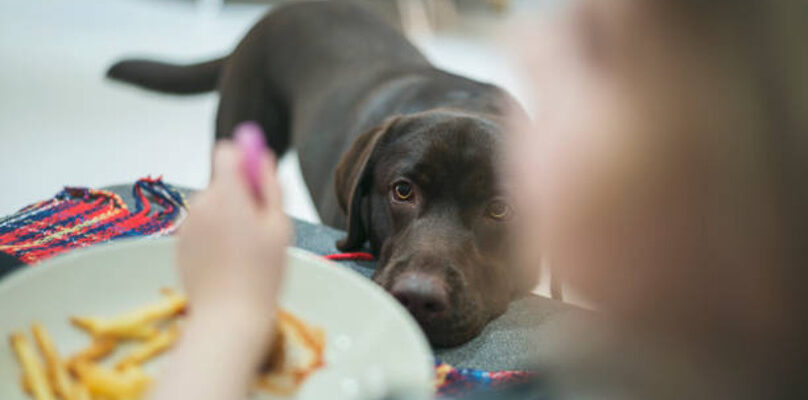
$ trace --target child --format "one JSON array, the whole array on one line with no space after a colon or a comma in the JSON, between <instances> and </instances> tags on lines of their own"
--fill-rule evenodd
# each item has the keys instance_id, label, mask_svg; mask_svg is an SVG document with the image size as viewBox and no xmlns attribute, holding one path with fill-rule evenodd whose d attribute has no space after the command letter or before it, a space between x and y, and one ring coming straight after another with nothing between
<instances>
[{"instance_id":1,"label":"child","mask_svg":"<svg viewBox=\"0 0 808 400\"><path fill-rule=\"evenodd\" d=\"M539 254L598 309L602 321L584 337L568 340L554 366L568 374L550 375L564 398L797 398L808 382L806 280L808 129L808 53L804 41L808 34L808 1L592 0L572 2L559 18L525 27L519 47L539 101L534 114L535 127L525 127L512 143L512 169L519 178L517 196L527 264L539 265Z\"/></svg>"}]
</instances>

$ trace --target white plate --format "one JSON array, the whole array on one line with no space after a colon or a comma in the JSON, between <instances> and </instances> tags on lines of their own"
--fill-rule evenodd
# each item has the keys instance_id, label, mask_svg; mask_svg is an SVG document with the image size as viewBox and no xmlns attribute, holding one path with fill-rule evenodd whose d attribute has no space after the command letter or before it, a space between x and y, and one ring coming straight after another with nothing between
<instances>
[{"instance_id":1,"label":"white plate","mask_svg":"<svg viewBox=\"0 0 808 400\"><path fill-rule=\"evenodd\" d=\"M432 357L426 340L415 322L403 308L381 289L357 274L302 250L291 248L289 252L289 264L281 298L282 306L311 324L321 327L326 331L326 366L308 379L297 394L298 399L352 399L379 398L390 390L411 393L420 397L430 393L433 376ZM25 330L30 335L30 323L40 321L51 332L62 355L70 354L88 344L87 336L70 325L67 318L72 315L111 316L157 300L160 287L179 287L173 266L173 239L144 239L112 243L70 253L28 268L0 281L0 400L28 399L19 387L19 368L6 338L14 330Z\"/></svg>"}]
</instances>

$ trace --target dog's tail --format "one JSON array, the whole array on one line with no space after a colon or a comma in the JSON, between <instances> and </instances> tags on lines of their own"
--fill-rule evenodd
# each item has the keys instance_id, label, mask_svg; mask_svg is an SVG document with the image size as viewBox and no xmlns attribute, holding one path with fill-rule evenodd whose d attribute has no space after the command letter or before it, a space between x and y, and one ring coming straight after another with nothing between
<instances>
[{"instance_id":1,"label":"dog's tail","mask_svg":"<svg viewBox=\"0 0 808 400\"><path fill-rule=\"evenodd\" d=\"M131 59L120 61L111 66L107 72L107 77L139 86L148 89L167 93L182 94L194 94L208 92L215 89L218 83L220 72L227 58L225 57L213 60L189 65L179 65L161 62L138 59Z\"/></svg>"}]
</instances>

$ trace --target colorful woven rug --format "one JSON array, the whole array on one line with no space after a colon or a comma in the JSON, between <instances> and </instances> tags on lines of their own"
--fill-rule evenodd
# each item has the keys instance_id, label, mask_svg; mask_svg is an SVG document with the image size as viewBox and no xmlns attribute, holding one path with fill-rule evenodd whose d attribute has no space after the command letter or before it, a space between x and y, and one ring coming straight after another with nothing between
<instances>
[{"instance_id":1,"label":"colorful woven rug","mask_svg":"<svg viewBox=\"0 0 808 400\"><path fill-rule=\"evenodd\" d=\"M166 235L174 231L184 218L186 207L185 200L180 192L160 179L145 178L137 181L133 186L132 191L135 202L135 210L130 210L120 196L109 191L84 188L66 188L51 199L33 204L8 217L0 219L0 264L5 263L7 258L25 264L31 264L70 250L117 239ZM475 389L502 387L528 380L531 374L523 371L486 371L471 369L457 369L436 359L436 389L440 397L457 396ZM372 260L373 256L367 253L346 253L324 256L334 261L359 260Z\"/></svg>"},{"instance_id":2,"label":"colorful woven rug","mask_svg":"<svg viewBox=\"0 0 808 400\"><path fill-rule=\"evenodd\" d=\"M514 371L510 370L500 371L487 371L475 369L458 369L436 359L436 379L435 383L439 397L456 397L462 395L471 391L486 388L504 388L509 386L526 382L532 378L532 373L525 371Z\"/></svg>"}]
</instances>

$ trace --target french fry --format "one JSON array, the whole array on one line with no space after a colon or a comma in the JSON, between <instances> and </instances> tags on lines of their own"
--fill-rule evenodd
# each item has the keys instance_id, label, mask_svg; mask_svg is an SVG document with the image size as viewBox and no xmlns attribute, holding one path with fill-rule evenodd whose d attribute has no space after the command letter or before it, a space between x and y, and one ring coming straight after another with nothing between
<instances>
[{"instance_id":1,"label":"french fry","mask_svg":"<svg viewBox=\"0 0 808 400\"><path fill-rule=\"evenodd\" d=\"M88 389L83 382L77 382L73 387L72 400L92 400L92 397Z\"/></svg>"},{"instance_id":2,"label":"french fry","mask_svg":"<svg viewBox=\"0 0 808 400\"><path fill-rule=\"evenodd\" d=\"M86 361L81 361L77 363L76 367L79 378L93 396L113 400L123 400L138 399L148 387L152 380L137 366L129 366L121 371L104 368L96 364Z\"/></svg>"},{"instance_id":3,"label":"french fry","mask_svg":"<svg viewBox=\"0 0 808 400\"><path fill-rule=\"evenodd\" d=\"M131 365L139 365L160 354L171 347L176 341L179 336L180 330L178 324L173 324L172 326L140 344L116 364L116 369L121 370L126 368Z\"/></svg>"},{"instance_id":4,"label":"french fry","mask_svg":"<svg viewBox=\"0 0 808 400\"><path fill-rule=\"evenodd\" d=\"M258 378L255 386L277 396L288 396L294 393L302 382L312 373L324 364L323 356L324 346L324 332L317 328L311 327L290 313L279 309L277 316L277 325L276 338L271 350L269 362Z\"/></svg>"},{"instance_id":5,"label":"french fry","mask_svg":"<svg viewBox=\"0 0 808 400\"><path fill-rule=\"evenodd\" d=\"M154 326L134 325L126 325L114 324L105 319L88 317L77 317L71 317L70 321L73 325L83 330L95 338L98 337L110 337L123 340L131 339L142 340L148 339L158 333L158 329Z\"/></svg>"},{"instance_id":6,"label":"french fry","mask_svg":"<svg viewBox=\"0 0 808 400\"><path fill-rule=\"evenodd\" d=\"M95 337L90 346L73 355L70 359L83 359L93 361L103 358L110 354L117 346L117 340L110 337Z\"/></svg>"},{"instance_id":7,"label":"french fry","mask_svg":"<svg viewBox=\"0 0 808 400\"><path fill-rule=\"evenodd\" d=\"M73 400L73 383L66 366L59 355L57 350L49 334L41 324L35 323L32 327L33 335L41 354L44 356L52 385L56 394L65 400Z\"/></svg>"},{"instance_id":8,"label":"french fry","mask_svg":"<svg viewBox=\"0 0 808 400\"><path fill-rule=\"evenodd\" d=\"M29 384L30 390L36 400L53 400L54 396L48 381L45 368L31 344L22 333L16 332L11 335L10 339L12 347L24 372L25 380Z\"/></svg>"},{"instance_id":9,"label":"french fry","mask_svg":"<svg viewBox=\"0 0 808 400\"><path fill-rule=\"evenodd\" d=\"M23 374L20 375L20 384L23 389L27 395L31 396L33 395L31 386L30 381L27 376L27 375L23 373Z\"/></svg>"},{"instance_id":10,"label":"french fry","mask_svg":"<svg viewBox=\"0 0 808 400\"><path fill-rule=\"evenodd\" d=\"M83 317L71 317L71 322L78 327L86 331L95 337L102 336L109 336L126 339L147 339L155 335L157 329L152 325L159 321L178 314L185 310L187 303L187 298L172 291L164 291L165 297L159 302L137 309L110 319L106 319Z\"/></svg>"},{"instance_id":11,"label":"french fry","mask_svg":"<svg viewBox=\"0 0 808 400\"><path fill-rule=\"evenodd\" d=\"M117 345L117 340L110 337L96 337L91 342L90 346L71 356L67 362L67 367L69 371L75 374L75 366L80 360L89 361L95 361L103 358L112 353L115 349Z\"/></svg>"}]
</instances>

